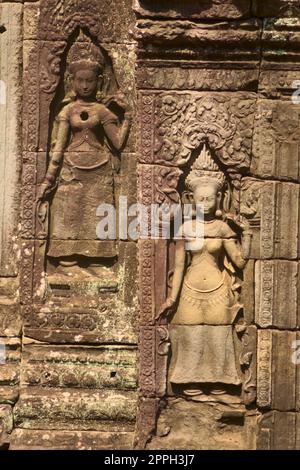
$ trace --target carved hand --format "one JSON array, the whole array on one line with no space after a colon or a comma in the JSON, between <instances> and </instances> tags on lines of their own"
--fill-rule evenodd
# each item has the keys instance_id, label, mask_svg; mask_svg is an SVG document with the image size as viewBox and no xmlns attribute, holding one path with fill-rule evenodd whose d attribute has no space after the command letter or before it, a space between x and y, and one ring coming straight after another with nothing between
<instances>
[{"instance_id":1,"label":"carved hand","mask_svg":"<svg viewBox=\"0 0 300 470\"><path fill-rule=\"evenodd\" d=\"M249 230L244 230L242 237L242 257L246 260L248 260L250 256L252 239L253 235L252 231L248 229Z\"/></svg>"},{"instance_id":2,"label":"carved hand","mask_svg":"<svg viewBox=\"0 0 300 470\"><path fill-rule=\"evenodd\" d=\"M159 320L162 316L166 315L166 316L170 315L173 311L176 303L176 301L170 297L167 298L167 299L160 309L156 317L156 320Z\"/></svg>"},{"instance_id":3,"label":"carved hand","mask_svg":"<svg viewBox=\"0 0 300 470\"><path fill-rule=\"evenodd\" d=\"M129 104L126 97L123 93L119 91L117 94L112 97L111 101L118 105L119 107L125 111L127 111L129 107ZM128 115L128 112L127 113Z\"/></svg>"},{"instance_id":4,"label":"carved hand","mask_svg":"<svg viewBox=\"0 0 300 470\"><path fill-rule=\"evenodd\" d=\"M226 216L226 218L227 220L232 222L243 231L243 232L248 230L248 228L246 224L243 220L239 219L237 216L230 213L229 212Z\"/></svg>"},{"instance_id":5,"label":"carved hand","mask_svg":"<svg viewBox=\"0 0 300 470\"><path fill-rule=\"evenodd\" d=\"M48 181L44 181L40 186L38 190L37 197L37 201L43 201L50 192L52 188L52 186L50 182Z\"/></svg>"}]
</instances>

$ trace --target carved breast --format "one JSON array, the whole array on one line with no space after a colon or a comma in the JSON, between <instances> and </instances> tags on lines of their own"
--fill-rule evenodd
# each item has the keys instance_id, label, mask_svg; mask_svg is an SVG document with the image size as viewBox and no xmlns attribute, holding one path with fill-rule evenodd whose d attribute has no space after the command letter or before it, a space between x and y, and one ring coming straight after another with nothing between
<instances>
[{"instance_id":1,"label":"carved breast","mask_svg":"<svg viewBox=\"0 0 300 470\"><path fill-rule=\"evenodd\" d=\"M72 137L65 156L68 163L75 168L84 169L94 169L106 163L109 159L108 151L104 143L104 134L102 129L98 103L88 103L82 104L76 103L73 107L70 113L70 122L72 130Z\"/></svg>"},{"instance_id":2,"label":"carved breast","mask_svg":"<svg viewBox=\"0 0 300 470\"><path fill-rule=\"evenodd\" d=\"M220 239L213 239L211 240L204 240L203 247L199 250L195 251L191 251L192 257L192 261L190 266L187 271L186 280L190 287L197 290L204 291L214 289L220 286L223 282L223 274L219 265L219 258L223 248L223 241Z\"/></svg>"},{"instance_id":3,"label":"carved breast","mask_svg":"<svg viewBox=\"0 0 300 470\"><path fill-rule=\"evenodd\" d=\"M76 104L72 108L70 115L70 121L72 132L72 139L69 148L71 149L83 146L83 151L88 151L87 144L93 147L100 148L104 138L102 129L101 128L101 121L98 108L100 104L96 103L88 104L89 103L81 104Z\"/></svg>"}]
</instances>

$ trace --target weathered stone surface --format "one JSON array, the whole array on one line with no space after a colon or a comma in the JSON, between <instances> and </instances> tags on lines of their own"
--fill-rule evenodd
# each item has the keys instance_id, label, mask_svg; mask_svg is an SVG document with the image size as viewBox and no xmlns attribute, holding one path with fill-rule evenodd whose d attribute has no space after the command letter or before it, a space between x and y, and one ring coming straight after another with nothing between
<instances>
[{"instance_id":1,"label":"weathered stone surface","mask_svg":"<svg viewBox=\"0 0 300 470\"><path fill-rule=\"evenodd\" d=\"M127 209L132 205L137 203L137 182L135 176L137 173L137 155L129 153L125 153L122 157L121 168L119 174L115 178L116 203L118 214L120 213L119 200L120 197L127 197ZM119 237L126 240L126 238L119 234ZM130 238L128 235L128 229L126 235L128 240ZM119 247L123 246L121 242ZM125 211L125 209L120 210Z\"/></svg>"},{"instance_id":2,"label":"weathered stone surface","mask_svg":"<svg viewBox=\"0 0 300 470\"><path fill-rule=\"evenodd\" d=\"M300 25L299 16L300 10L299 5L294 8L298 9L296 14L287 15L290 17L277 17L268 19L264 21L264 26L262 32L262 68L268 69L272 66L279 70L285 68L281 65L292 62L292 65L287 67L293 70L298 67L293 64L298 61L299 54L297 50L300 42Z\"/></svg>"},{"instance_id":3,"label":"weathered stone surface","mask_svg":"<svg viewBox=\"0 0 300 470\"><path fill-rule=\"evenodd\" d=\"M137 318L137 300L136 287L137 257L136 252L137 248L135 243L119 242L119 263L111 269L107 267L102 268L99 278L82 279L69 277L60 277L54 274L47 278L43 272L43 246L39 249L39 242L36 242L35 261L35 279L31 280L32 272L31 258L28 258L28 270L24 265L23 293L27 292L24 286L28 286L28 295L30 297L33 283L33 294L37 301L37 306L29 309L24 319L25 329L25 335L40 341L66 343L109 343L114 342L119 343L136 344L137 340L136 322ZM31 245L24 250L31 256ZM66 308L66 299L70 306ZM47 300L45 305L40 304Z\"/></svg>"},{"instance_id":4,"label":"weathered stone surface","mask_svg":"<svg viewBox=\"0 0 300 470\"><path fill-rule=\"evenodd\" d=\"M258 58L257 46L259 45L261 24L260 20L255 19L247 21L235 21L225 24L221 22L210 25L206 23L198 23L186 20L183 21L179 20L167 20L163 22L155 20L141 19L137 21L135 32L135 39L146 44L152 43L156 45L164 43L165 45L172 46L185 45L192 48L198 46L203 52L206 57L205 47L214 43L217 49L225 45L226 49L230 50L235 44L242 55L246 47L251 45L253 49L251 52L253 58Z\"/></svg>"},{"instance_id":5,"label":"weathered stone surface","mask_svg":"<svg viewBox=\"0 0 300 470\"><path fill-rule=\"evenodd\" d=\"M135 437L135 448L138 449L144 450L147 444L153 436L154 432L156 428L157 420L157 415L159 408L159 400L155 398L148 398L140 397L139 404L137 420L137 427L138 431Z\"/></svg>"},{"instance_id":6,"label":"weathered stone surface","mask_svg":"<svg viewBox=\"0 0 300 470\"><path fill-rule=\"evenodd\" d=\"M297 350L299 347L296 342L299 336L297 332L269 330L258 330L258 337L257 377L257 402L259 407L275 409L279 411L286 411L298 409L299 405L299 385L296 379L299 367Z\"/></svg>"},{"instance_id":7,"label":"weathered stone surface","mask_svg":"<svg viewBox=\"0 0 300 470\"><path fill-rule=\"evenodd\" d=\"M265 408L263 407L269 408L271 404L272 369L272 345L272 331L268 330L262 330L258 332L257 357L257 402L260 407Z\"/></svg>"},{"instance_id":8,"label":"weathered stone surface","mask_svg":"<svg viewBox=\"0 0 300 470\"><path fill-rule=\"evenodd\" d=\"M254 128L253 143L253 157L251 167L251 173L263 178L272 178L285 179L300 182L300 160L299 143L300 139L299 126L299 105L295 105L290 101L286 102L269 100L259 100L257 104L256 116Z\"/></svg>"},{"instance_id":9,"label":"weathered stone surface","mask_svg":"<svg viewBox=\"0 0 300 470\"><path fill-rule=\"evenodd\" d=\"M125 94L129 104L130 110L133 114L133 121L124 152L136 152L137 148L137 124L135 116L137 111L137 96L135 72L136 56L136 45L134 44L108 43L103 46L110 55L118 84ZM130 175L134 184L135 182L135 172L128 172L128 176Z\"/></svg>"},{"instance_id":10,"label":"weathered stone surface","mask_svg":"<svg viewBox=\"0 0 300 470\"><path fill-rule=\"evenodd\" d=\"M226 166L238 170L249 167L252 135L254 120L255 95L250 93L229 94L169 92L161 93L144 93L140 97L139 107L140 117L140 140L141 149L140 162L148 164L153 163L157 164L182 166L190 161L193 150L198 150L206 139L211 142L212 150L216 151L219 158Z\"/></svg>"},{"instance_id":11,"label":"weathered stone surface","mask_svg":"<svg viewBox=\"0 0 300 470\"><path fill-rule=\"evenodd\" d=\"M1 299L0 306L0 335L3 336L12 337L19 336L21 332L22 323L20 313L20 305L9 299Z\"/></svg>"},{"instance_id":12,"label":"weathered stone surface","mask_svg":"<svg viewBox=\"0 0 300 470\"><path fill-rule=\"evenodd\" d=\"M209 90L216 91L235 91L246 90L253 91L257 86L259 74L259 69L250 66L244 69L234 69L233 67L228 70L215 67L211 69L211 63L200 63L191 69L189 66L189 62L181 60L178 66L171 67L167 61L161 61L159 68L155 62L147 64L148 61L142 61L137 68L136 75L137 84L140 89L193 90L205 91Z\"/></svg>"},{"instance_id":13,"label":"weathered stone surface","mask_svg":"<svg viewBox=\"0 0 300 470\"><path fill-rule=\"evenodd\" d=\"M149 209L149 220L150 218L150 208L151 204L164 205L169 206L173 204L180 204L180 197L177 190L179 179L182 174L181 169L159 165L138 165L139 177L139 201ZM151 234L151 227L149 222L149 234ZM155 232L153 231L153 237L155 236Z\"/></svg>"},{"instance_id":14,"label":"weathered stone surface","mask_svg":"<svg viewBox=\"0 0 300 470\"><path fill-rule=\"evenodd\" d=\"M131 8L131 0L116 0L113 3L107 0L97 1L99 0L83 0L77 1L71 0L67 0L62 3L60 0L42 0L40 8L39 37L44 40L57 40L66 39L75 29L78 24L84 27L88 27L93 35L97 37L102 42L132 42L130 35L130 30L134 23L134 14Z\"/></svg>"},{"instance_id":15,"label":"weathered stone surface","mask_svg":"<svg viewBox=\"0 0 300 470\"><path fill-rule=\"evenodd\" d=\"M139 383L139 389L142 396L147 398L164 397L167 392L167 370L169 347L170 349L168 328L163 325L154 327L150 326L142 326L140 332L140 355L139 362L140 366Z\"/></svg>"},{"instance_id":16,"label":"weathered stone surface","mask_svg":"<svg viewBox=\"0 0 300 470\"><path fill-rule=\"evenodd\" d=\"M184 3L179 0L134 0L134 8L138 15L147 17L178 18L184 18L205 19L203 18L223 19L238 18L244 16L249 15L250 11L251 3L249 0L242 0L238 2L231 0L195 0L185 0Z\"/></svg>"},{"instance_id":17,"label":"weathered stone surface","mask_svg":"<svg viewBox=\"0 0 300 470\"><path fill-rule=\"evenodd\" d=\"M134 347L117 346L83 347L70 346L66 347L58 346L37 345L28 343L23 347L21 385L26 386L65 388L71 387L75 388L129 390L133 390L137 388L137 349Z\"/></svg>"},{"instance_id":18,"label":"weathered stone surface","mask_svg":"<svg viewBox=\"0 0 300 470\"><path fill-rule=\"evenodd\" d=\"M300 450L299 443L299 413L285 412L273 411L263 415L259 420L258 428L259 427L257 442L257 450Z\"/></svg>"},{"instance_id":19,"label":"weathered stone surface","mask_svg":"<svg viewBox=\"0 0 300 470\"><path fill-rule=\"evenodd\" d=\"M260 181L249 178L244 178L242 182L241 201L241 214L249 220L250 225L253 235L250 258L276 258L297 259L299 256L299 195L300 187L298 184L270 181Z\"/></svg>"},{"instance_id":20,"label":"weathered stone surface","mask_svg":"<svg viewBox=\"0 0 300 470\"><path fill-rule=\"evenodd\" d=\"M255 431L257 419L256 413L246 412L245 408L237 405L229 407L221 404L203 404L178 398L168 399L168 406L162 410L158 422L156 436L147 447L149 449L160 449L211 450L215 449L224 450L234 450L255 449L256 444L255 439ZM189 432L185 431L189 428Z\"/></svg>"},{"instance_id":21,"label":"weathered stone surface","mask_svg":"<svg viewBox=\"0 0 300 470\"><path fill-rule=\"evenodd\" d=\"M20 339L16 338L0 338L0 404L11 404L16 402L18 396L19 374L21 351L20 345L21 347Z\"/></svg>"},{"instance_id":22,"label":"weathered stone surface","mask_svg":"<svg viewBox=\"0 0 300 470\"><path fill-rule=\"evenodd\" d=\"M134 432L106 432L84 431L68 431L64 430L60 431L35 430L15 429L11 438L10 450L130 450L133 446Z\"/></svg>"},{"instance_id":23,"label":"weathered stone surface","mask_svg":"<svg viewBox=\"0 0 300 470\"><path fill-rule=\"evenodd\" d=\"M258 87L259 92L266 96L270 98L284 98L288 97L290 99L292 98L292 94L299 89L297 82L299 78L299 73L297 69L297 65L292 62L290 66L291 70L283 70L279 63L278 65L272 64L267 65L261 70L260 77ZM272 104L275 104L270 101L269 107L272 108ZM267 102L268 101L264 100L265 106L267 109ZM294 109L290 107L290 112ZM262 116L262 123L264 119L264 116ZM288 111L288 108L284 111Z\"/></svg>"},{"instance_id":24,"label":"weathered stone surface","mask_svg":"<svg viewBox=\"0 0 300 470\"><path fill-rule=\"evenodd\" d=\"M255 310L255 276L254 272L255 268L255 264L254 260L249 260L244 270L243 275L243 283L241 293L241 299L244 309L244 317L248 325L252 324L254 320Z\"/></svg>"},{"instance_id":25,"label":"weathered stone surface","mask_svg":"<svg viewBox=\"0 0 300 470\"><path fill-rule=\"evenodd\" d=\"M277 17L275 16L297 17L299 13L299 5L293 0L278 0L268 1L254 0L252 8L253 9L253 13L259 16L264 17Z\"/></svg>"},{"instance_id":26,"label":"weathered stone surface","mask_svg":"<svg viewBox=\"0 0 300 470\"><path fill-rule=\"evenodd\" d=\"M164 300L165 300L167 292L167 283L166 278L172 274L168 270L167 259L168 247L165 240L155 240L139 239L139 274L140 286L142 287L139 298L141 308L139 320L141 327L153 325L156 323L155 319ZM142 202L149 206L152 196L149 191L149 184L145 184L142 198ZM143 177L143 172L141 176Z\"/></svg>"},{"instance_id":27,"label":"weathered stone surface","mask_svg":"<svg viewBox=\"0 0 300 470\"><path fill-rule=\"evenodd\" d=\"M39 2L33 3L29 3L26 1L24 2L23 25L23 30L24 40L31 40L38 39L38 27L40 12L40 7Z\"/></svg>"},{"instance_id":28,"label":"weathered stone surface","mask_svg":"<svg viewBox=\"0 0 300 470\"><path fill-rule=\"evenodd\" d=\"M52 122L50 112L50 108L57 107L55 95L59 89L62 93L63 83L63 78L60 74L60 70L66 67L66 52L68 49L68 36L63 39L33 41L24 40L24 76L31 88L28 91L28 97L25 101L29 108L25 115L26 122L32 127L29 131L30 146L24 148L33 152L33 150L46 151L48 147L49 135L52 131ZM107 61L108 86L113 94L116 92L116 82L125 94L130 111L134 114L136 106L136 94L134 74L135 60L135 44L103 43L102 38L98 39L105 54L109 57ZM130 134L126 140L125 152L135 152L136 148L136 136L135 123L134 121ZM31 68L32 60L41 72L38 76L32 77L27 73L31 71L26 65L28 63ZM35 142L32 134L34 124L37 128L35 131ZM38 148L34 146L38 144Z\"/></svg>"},{"instance_id":29,"label":"weathered stone surface","mask_svg":"<svg viewBox=\"0 0 300 470\"><path fill-rule=\"evenodd\" d=\"M1 278L0 281L0 336L12 337L16 337L20 335L22 326L20 312L19 296L18 292L19 278Z\"/></svg>"},{"instance_id":30,"label":"weathered stone surface","mask_svg":"<svg viewBox=\"0 0 300 470\"><path fill-rule=\"evenodd\" d=\"M10 439L10 435L13 429L13 424L12 407L8 405L0 405L0 450L5 449L8 447Z\"/></svg>"},{"instance_id":31,"label":"weathered stone surface","mask_svg":"<svg viewBox=\"0 0 300 470\"><path fill-rule=\"evenodd\" d=\"M0 366L0 447L16 449L145 449L300 449L299 296L300 222L299 82L300 8L297 0L185 0L134 0L100 0L0 1L0 78L8 76L9 101L0 131L6 133L0 152L0 222L0 363L5 344L5 361ZM209 205L208 241L195 266L192 252L179 261L177 240L141 239L136 243L119 234L115 248L103 244L103 252L95 247L94 210L107 196L116 202L117 216L125 209L117 203L118 196L127 196L129 205L136 202L146 205L194 202L201 196ZM80 71L93 77L93 90L86 101L76 80L79 54L94 64ZM108 112L107 121L98 120L96 133L86 107L68 117L65 113L78 97L82 98L80 106L90 106L90 97L98 111ZM107 153L112 164L108 180L86 168L86 160ZM228 383L198 378L217 373L213 363L218 354L232 372ZM82 157L83 169L72 163L75 175L66 172L74 140L87 151ZM179 356L186 366L178 369L190 379L188 384L173 374ZM74 180L87 189L80 198L70 197ZM68 181L56 212L52 210L64 177ZM202 300L189 297L184 290L188 279ZM231 324L219 325L223 313L235 315ZM223 327L232 333L232 343L224 345ZM90 217L83 217L96 195L96 204ZM72 134L72 139L61 129L60 117ZM195 315L196 326L180 324ZM63 168L56 172L55 149ZM196 191L196 178L206 183ZM22 69L24 86L22 101L20 85ZM49 255L53 239L58 250ZM52 193L45 196L50 181ZM183 328L190 333L184 341ZM177 325L178 313L185 313ZM220 367L222 379L227 367ZM178 327L177 339L171 334ZM105 198L96 192L104 189ZM23 128L22 147L19 131ZM184 302L193 301L184 309Z\"/></svg>"},{"instance_id":32,"label":"weathered stone surface","mask_svg":"<svg viewBox=\"0 0 300 470\"><path fill-rule=\"evenodd\" d=\"M23 128L22 143L23 151L35 152L38 150L39 130L39 115L40 111L39 100L39 76L38 72L39 68L38 53L38 41L31 41L27 40L23 42L23 80L26 85L24 88L23 101L23 123L22 130Z\"/></svg>"},{"instance_id":33,"label":"weathered stone surface","mask_svg":"<svg viewBox=\"0 0 300 470\"><path fill-rule=\"evenodd\" d=\"M67 390L55 388L44 388L28 387L22 391L18 402L14 408L14 419L17 427L38 429L41 425L47 428L52 424L52 428L59 428L59 424L64 430L68 424L77 430L86 427L92 430L98 428L99 422L106 423L113 423L115 428L117 423L127 425L134 424L136 416L137 396L135 392L131 391L115 391L77 390L71 387Z\"/></svg>"},{"instance_id":34,"label":"weathered stone surface","mask_svg":"<svg viewBox=\"0 0 300 470\"><path fill-rule=\"evenodd\" d=\"M279 260L273 261L268 261L257 261L255 267L255 279L256 293L255 297L256 303L256 323L262 328L273 327L284 329L292 329L299 328L300 323L299 312L299 298L300 286L299 263L290 261Z\"/></svg>"},{"instance_id":35,"label":"weathered stone surface","mask_svg":"<svg viewBox=\"0 0 300 470\"><path fill-rule=\"evenodd\" d=\"M1 112L0 129L0 228L0 276L13 276L17 274L18 256L18 248L17 244L20 196L20 172L21 140L20 131L22 100L21 63L22 65L22 18L23 6L16 4L0 4L0 24L4 29L0 34L0 82L1 86L0 107Z\"/></svg>"},{"instance_id":36,"label":"weathered stone surface","mask_svg":"<svg viewBox=\"0 0 300 470\"><path fill-rule=\"evenodd\" d=\"M132 314L135 314L135 309L124 308L124 304L121 304L122 311L118 310L120 304L111 299L102 299L102 306L98 309L78 308L62 308L58 307L54 310L44 307L37 311L32 311L29 316L25 318L24 334L30 338L42 341L77 344L84 343L109 343L113 342L120 343L135 344L137 340L135 326L129 323L127 315L132 319Z\"/></svg>"}]
</instances>

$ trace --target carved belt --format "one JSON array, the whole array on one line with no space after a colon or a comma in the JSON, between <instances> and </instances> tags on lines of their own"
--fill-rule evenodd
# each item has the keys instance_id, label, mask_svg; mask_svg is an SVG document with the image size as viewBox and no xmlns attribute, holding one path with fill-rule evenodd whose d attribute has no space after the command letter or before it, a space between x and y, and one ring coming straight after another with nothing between
<instances>
[{"instance_id":1,"label":"carved belt","mask_svg":"<svg viewBox=\"0 0 300 470\"><path fill-rule=\"evenodd\" d=\"M187 282L188 281L184 281L185 286L190 290L199 293L209 293L214 292L218 290L224 285L225 279L225 272L223 272L222 275L222 279L220 283L215 287L213 289L203 290L197 289L194 287L190 286Z\"/></svg>"}]
</instances>

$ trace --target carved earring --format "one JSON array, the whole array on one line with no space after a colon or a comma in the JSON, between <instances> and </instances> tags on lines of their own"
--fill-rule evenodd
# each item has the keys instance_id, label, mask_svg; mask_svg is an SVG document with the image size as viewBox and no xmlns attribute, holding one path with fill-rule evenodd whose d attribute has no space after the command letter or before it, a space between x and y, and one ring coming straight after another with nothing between
<instances>
[{"instance_id":1,"label":"carved earring","mask_svg":"<svg viewBox=\"0 0 300 470\"><path fill-rule=\"evenodd\" d=\"M215 214L215 215L217 218L221 218L223 214L221 209L220 208L220 197L218 197L217 202L217 208Z\"/></svg>"}]
</instances>

